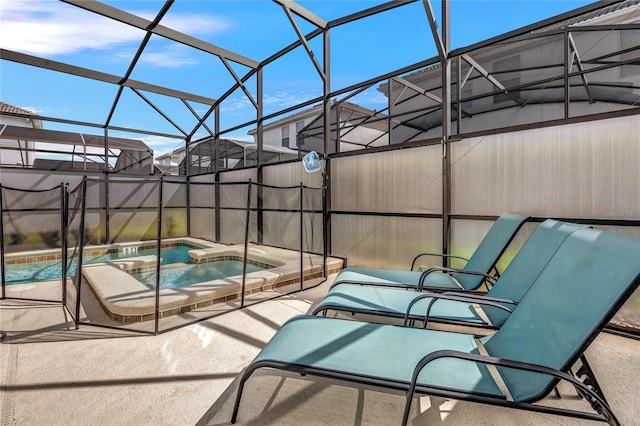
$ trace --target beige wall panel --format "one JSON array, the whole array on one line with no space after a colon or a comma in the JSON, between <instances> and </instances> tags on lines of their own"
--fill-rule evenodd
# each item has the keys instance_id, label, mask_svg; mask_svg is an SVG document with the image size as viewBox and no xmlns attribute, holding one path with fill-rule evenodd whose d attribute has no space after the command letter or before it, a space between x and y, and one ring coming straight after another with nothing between
<instances>
[{"instance_id":1,"label":"beige wall panel","mask_svg":"<svg viewBox=\"0 0 640 426\"><path fill-rule=\"evenodd\" d=\"M52 188L63 183L68 183L71 190L81 183L84 174L79 173L48 171L44 172L21 169L16 169L0 168L0 181L4 187L39 190ZM102 174L95 175L87 173L90 178L103 178Z\"/></svg>"},{"instance_id":2,"label":"beige wall panel","mask_svg":"<svg viewBox=\"0 0 640 426\"><path fill-rule=\"evenodd\" d=\"M109 207L113 209L116 208L157 208L159 200L159 190L160 186L158 181L154 182L147 182L143 181L137 182L125 182L111 181L109 184Z\"/></svg>"},{"instance_id":3,"label":"beige wall panel","mask_svg":"<svg viewBox=\"0 0 640 426\"><path fill-rule=\"evenodd\" d=\"M300 188L281 188L263 187L262 190L263 204L263 208L268 209L275 209L298 210L300 209ZM314 191L310 190L304 190L304 199L306 200L311 197ZM253 188L257 191L257 187Z\"/></svg>"},{"instance_id":4,"label":"beige wall panel","mask_svg":"<svg viewBox=\"0 0 640 426\"><path fill-rule=\"evenodd\" d=\"M212 183L215 182L215 174L205 174L203 175L199 175L191 177L190 180L192 182L208 182Z\"/></svg>"},{"instance_id":5,"label":"beige wall panel","mask_svg":"<svg viewBox=\"0 0 640 426\"><path fill-rule=\"evenodd\" d=\"M293 162L269 166L265 166L263 169L263 182L266 184L276 186L289 186L298 185L302 182L305 186L316 187L321 187L322 183L322 173L324 170L324 161L322 161L323 167L319 172L309 173L305 171L301 161L297 161Z\"/></svg>"},{"instance_id":6,"label":"beige wall panel","mask_svg":"<svg viewBox=\"0 0 640 426\"><path fill-rule=\"evenodd\" d=\"M244 211L234 210L220 210L221 224L221 243L238 244L244 243L245 235L245 230L246 214ZM250 216L249 233L249 241L257 241L257 225L256 214L252 213Z\"/></svg>"},{"instance_id":7,"label":"beige wall panel","mask_svg":"<svg viewBox=\"0 0 640 426\"><path fill-rule=\"evenodd\" d=\"M196 207L211 208L215 207L215 184L211 183L209 184L193 184L189 186L191 207L193 208Z\"/></svg>"},{"instance_id":8,"label":"beige wall panel","mask_svg":"<svg viewBox=\"0 0 640 426\"><path fill-rule=\"evenodd\" d=\"M439 219L404 218L348 215L333 215L331 220L332 232L332 255L348 258L348 266L358 266L397 269L409 269L413 257L420 252L432 252L441 253L442 249L441 239L442 225Z\"/></svg>"},{"instance_id":9,"label":"beige wall panel","mask_svg":"<svg viewBox=\"0 0 640 426\"><path fill-rule=\"evenodd\" d=\"M266 185L281 187L299 186L301 182L306 187L304 191L304 209L322 210L322 172L308 173L304 170L301 162L288 163L265 167L263 170L263 178ZM299 209L299 189L280 189L264 188L263 207L267 209Z\"/></svg>"},{"instance_id":10,"label":"beige wall panel","mask_svg":"<svg viewBox=\"0 0 640 426\"><path fill-rule=\"evenodd\" d=\"M331 164L332 184L332 209L346 211L397 212L430 213L440 214L442 209L441 146L429 146L333 159Z\"/></svg>"},{"instance_id":11,"label":"beige wall panel","mask_svg":"<svg viewBox=\"0 0 640 426\"><path fill-rule=\"evenodd\" d=\"M247 185L237 184L239 185L220 185L220 202L222 207L235 207L246 208L247 204ZM220 173L220 182L247 182L250 180L257 182L257 172L255 168L246 169L227 171L223 173ZM256 187L252 187L252 205L256 207L257 194Z\"/></svg>"},{"instance_id":12,"label":"beige wall panel","mask_svg":"<svg viewBox=\"0 0 640 426\"><path fill-rule=\"evenodd\" d=\"M187 207L187 183L176 183L164 182L163 185L163 195L162 193L164 207Z\"/></svg>"},{"instance_id":13,"label":"beige wall panel","mask_svg":"<svg viewBox=\"0 0 640 426\"><path fill-rule=\"evenodd\" d=\"M237 184L220 185L220 207L246 208L247 204L248 184L244 183ZM257 192L256 187L252 187L252 206L255 207L256 193Z\"/></svg>"},{"instance_id":14,"label":"beige wall panel","mask_svg":"<svg viewBox=\"0 0 640 426\"><path fill-rule=\"evenodd\" d=\"M191 236L197 238L202 238L211 241L215 241L215 210L213 209L191 208L190 212L191 214Z\"/></svg>"},{"instance_id":15,"label":"beige wall panel","mask_svg":"<svg viewBox=\"0 0 640 426\"><path fill-rule=\"evenodd\" d=\"M244 169L224 171L219 174L221 182L246 182L250 180L257 181L257 168L248 168Z\"/></svg>"},{"instance_id":16,"label":"beige wall panel","mask_svg":"<svg viewBox=\"0 0 640 426\"><path fill-rule=\"evenodd\" d=\"M494 223L493 221L473 220L451 220L451 229L450 250L451 254L469 259L473 254L484 237ZM529 236L538 224L533 222L529 222L524 224L514 238L497 264L498 268L501 273L505 269ZM466 262L454 258L451 262L451 266L459 268L464 267Z\"/></svg>"},{"instance_id":17,"label":"beige wall panel","mask_svg":"<svg viewBox=\"0 0 640 426\"><path fill-rule=\"evenodd\" d=\"M152 240L157 238L157 211L113 211L112 209L111 214L110 228L111 238L113 242L126 242Z\"/></svg>"},{"instance_id":18,"label":"beige wall panel","mask_svg":"<svg viewBox=\"0 0 640 426\"><path fill-rule=\"evenodd\" d=\"M187 237L187 208L164 208L162 215L162 238L168 238Z\"/></svg>"},{"instance_id":19,"label":"beige wall panel","mask_svg":"<svg viewBox=\"0 0 640 426\"><path fill-rule=\"evenodd\" d=\"M287 248L295 250L299 250L300 244L300 215L296 213L264 212L264 233L263 238L264 244ZM303 250L318 253L323 253L322 214L305 214L303 225Z\"/></svg>"},{"instance_id":20,"label":"beige wall panel","mask_svg":"<svg viewBox=\"0 0 640 426\"><path fill-rule=\"evenodd\" d=\"M452 144L452 214L500 215L505 212L518 213L544 217L563 217L640 220L640 120L640 116L626 117L467 139Z\"/></svg>"},{"instance_id":21,"label":"beige wall panel","mask_svg":"<svg viewBox=\"0 0 640 426\"><path fill-rule=\"evenodd\" d=\"M88 244L98 244L104 241L106 237L105 232L106 232L105 225L103 218L103 213L97 213L87 212L85 215L85 233L88 237ZM75 224L75 229L79 229L79 224Z\"/></svg>"},{"instance_id":22,"label":"beige wall panel","mask_svg":"<svg viewBox=\"0 0 640 426\"><path fill-rule=\"evenodd\" d=\"M51 212L33 211L31 212L20 212L4 213L2 217L3 221L4 247L7 253L11 253L25 250L38 249L57 248L61 247L61 217L59 212Z\"/></svg>"},{"instance_id":23,"label":"beige wall panel","mask_svg":"<svg viewBox=\"0 0 640 426\"><path fill-rule=\"evenodd\" d=\"M268 209L291 210L300 211L300 201L301 191L299 187L293 188L282 188L262 187L263 204L263 208ZM313 188L304 188L302 193L303 201L303 210L309 210L322 211L322 190Z\"/></svg>"}]
</instances>

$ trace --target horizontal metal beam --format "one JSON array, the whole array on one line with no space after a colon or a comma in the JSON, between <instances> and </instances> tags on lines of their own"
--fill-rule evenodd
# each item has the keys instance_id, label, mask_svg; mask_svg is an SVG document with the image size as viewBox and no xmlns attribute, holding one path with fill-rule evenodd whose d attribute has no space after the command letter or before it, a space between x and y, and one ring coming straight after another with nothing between
<instances>
[{"instance_id":1,"label":"horizontal metal beam","mask_svg":"<svg viewBox=\"0 0 640 426\"><path fill-rule=\"evenodd\" d=\"M333 20L328 23L328 27L331 28L338 26L357 20L364 18L406 5L417 1L419 0L395 0L389 2L378 5L362 11Z\"/></svg>"},{"instance_id":2,"label":"horizontal metal beam","mask_svg":"<svg viewBox=\"0 0 640 426\"><path fill-rule=\"evenodd\" d=\"M153 22L135 15L99 2L95 0L60 0L66 3L109 18L140 29L146 31L150 31L157 35L170 39L177 42L217 56L225 58L232 61L254 69L259 65L259 62L193 37L161 25L153 26Z\"/></svg>"},{"instance_id":3,"label":"horizontal metal beam","mask_svg":"<svg viewBox=\"0 0 640 426\"><path fill-rule=\"evenodd\" d=\"M157 136L183 140L185 136L160 132L114 126L106 126L102 124L60 118L29 114L6 112L0 112L0 116L5 116L35 119L43 121L61 123L86 127L98 128L129 133L144 134L142 135Z\"/></svg>"},{"instance_id":4,"label":"horizontal metal beam","mask_svg":"<svg viewBox=\"0 0 640 426\"><path fill-rule=\"evenodd\" d=\"M272 0L276 3L290 10L297 15L319 28L324 29L327 27L328 23L327 21L319 17L307 9L292 0Z\"/></svg>"},{"instance_id":5,"label":"horizontal metal beam","mask_svg":"<svg viewBox=\"0 0 640 426\"><path fill-rule=\"evenodd\" d=\"M135 80L127 80L122 83L122 77L68 64L25 54L4 49L0 49L0 58L10 61L40 68L64 73L111 84L123 86L163 95L192 101L210 105L215 103L216 99L167 88Z\"/></svg>"}]
</instances>

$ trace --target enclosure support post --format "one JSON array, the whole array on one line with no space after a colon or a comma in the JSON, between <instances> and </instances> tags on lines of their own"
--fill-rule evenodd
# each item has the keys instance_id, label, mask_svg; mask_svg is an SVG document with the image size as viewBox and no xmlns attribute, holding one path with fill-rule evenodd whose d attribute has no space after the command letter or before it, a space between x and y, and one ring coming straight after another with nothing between
<instances>
[{"instance_id":1,"label":"enclosure support post","mask_svg":"<svg viewBox=\"0 0 640 426\"><path fill-rule=\"evenodd\" d=\"M67 274L68 256L68 184L61 184L61 263L61 279L62 301L63 305L66 305Z\"/></svg>"},{"instance_id":2,"label":"enclosure support post","mask_svg":"<svg viewBox=\"0 0 640 426\"><path fill-rule=\"evenodd\" d=\"M393 86L392 87L393 78L389 78L387 81L388 88L387 105L388 110L387 123L388 141L388 145L392 145L392 129L393 131L392 122L392 106L393 106L392 102Z\"/></svg>"},{"instance_id":3,"label":"enclosure support post","mask_svg":"<svg viewBox=\"0 0 640 426\"><path fill-rule=\"evenodd\" d=\"M241 308L244 307L245 294L246 282L247 262L248 250L249 228L250 215L251 207L251 194L252 182L249 178L247 193L247 204L246 213L245 230L244 245L243 268L242 284L241 293Z\"/></svg>"},{"instance_id":4,"label":"enclosure support post","mask_svg":"<svg viewBox=\"0 0 640 426\"><path fill-rule=\"evenodd\" d=\"M215 175L214 190L214 204L215 202L214 211L214 227L215 233L214 238L215 242L220 242L221 229L220 206L220 173L216 171Z\"/></svg>"},{"instance_id":5,"label":"enclosure support post","mask_svg":"<svg viewBox=\"0 0 640 426\"><path fill-rule=\"evenodd\" d=\"M324 277L327 277L327 260L329 251L330 237L329 216L330 202L329 195L330 191L329 184L329 160L325 157L325 165L322 177L322 207L323 241L323 273Z\"/></svg>"},{"instance_id":6,"label":"enclosure support post","mask_svg":"<svg viewBox=\"0 0 640 426\"><path fill-rule=\"evenodd\" d=\"M304 240L303 236L304 224L303 219L304 221L304 210L303 212L304 204L304 186L302 182L300 184L299 206L300 210L300 224L299 228L300 236L300 243L299 247L300 251L300 290L304 289L303 288L304 276L303 262L304 256Z\"/></svg>"},{"instance_id":7,"label":"enclosure support post","mask_svg":"<svg viewBox=\"0 0 640 426\"><path fill-rule=\"evenodd\" d=\"M76 329L79 329L80 308L81 302L81 293L82 269L84 246L85 219L86 211L87 178L85 174L82 181L81 194L81 201L80 224L79 228L80 240L78 258L78 263L76 271L76 280L77 288L75 314L75 321Z\"/></svg>"},{"instance_id":8,"label":"enclosure support post","mask_svg":"<svg viewBox=\"0 0 640 426\"><path fill-rule=\"evenodd\" d=\"M215 238L215 242L220 242L221 231L220 206L220 173L219 169L220 159L220 108L217 104L214 111L215 127L214 164L215 178L214 199L215 204L214 208L215 216L214 220Z\"/></svg>"},{"instance_id":9,"label":"enclosure support post","mask_svg":"<svg viewBox=\"0 0 640 426\"><path fill-rule=\"evenodd\" d=\"M105 202L105 243L111 243L110 223L110 219L109 182L109 165L108 161L109 155L109 148L108 129L106 128L104 129L105 161L105 198L104 196Z\"/></svg>"},{"instance_id":10,"label":"enclosure support post","mask_svg":"<svg viewBox=\"0 0 640 426\"><path fill-rule=\"evenodd\" d=\"M108 171L105 171L104 190L105 195L104 199L105 205L104 204L105 210L105 243L107 244L111 243L110 224L110 205L109 176Z\"/></svg>"},{"instance_id":11,"label":"enclosure support post","mask_svg":"<svg viewBox=\"0 0 640 426\"><path fill-rule=\"evenodd\" d=\"M564 35L564 77L563 81L564 85L564 117L565 119L569 118L570 110L569 103L570 105L569 64L570 47L569 40L569 32L565 30Z\"/></svg>"},{"instance_id":12,"label":"enclosure support post","mask_svg":"<svg viewBox=\"0 0 640 426\"><path fill-rule=\"evenodd\" d=\"M161 247L162 227L162 215L163 193L163 182L164 178L162 175L158 183L159 188L158 203L157 226L157 233L156 242L157 246L156 255L156 275L155 298L155 322L154 327L155 335L158 335L159 331L159 318L160 280Z\"/></svg>"},{"instance_id":13,"label":"enclosure support post","mask_svg":"<svg viewBox=\"0 0 640 426\"><path fill-rule=\"evenodd\" d=\"M331 91L330 76L330 30L325 28L323 31L323 72L321 76L323 83L323 103L324 127L323 125L324 133L324 154L327 155L331 152L330 147L331 140L330 133L331 128L330 117L331 101L329 95ZM339 152L340 150L337 139L336 141L336 145L333 152ZM340 125L339 120L336 124L338 128Z\"/></svg>"},{"instance_id":14,"label":"enclosure support post","mask_svg":"<svg viewBox=\"0 0 640 426\"><path fill-rule=\"evenodd\" d=\"M4 198L3 189L2 185L0 183L0 263L0 276L2 292L2 299L6 299L6 285L5 256L4 233L4 225L3 202Z\"/></svg>"},{"instance_id":15,"label":"enclosure support post","mask_svg":"<svg viewBox=\"0 0 640 426\"><path fill-rule=\"evenodd\" d=\"M263 188L261 184L263 183L263 163L264 159L263 152L264 141L263 134L263 73L262 68L259 68L257 75L257 138L257 180L259 185L257 189L257 243L262 245L263 241L264 222L263 213Z\"/></svg>"},{"instance_id":16,"label":"enclosure support post","mask_svg":"<svg viewBox=\"0 0 640 426\"><path fill-rule=\"evenodd\" d=\"M186 199L187 209L186 214L187 236L191 238L191 192L190 181L191 177L190 168L190 157L189 153L190 137L185 138L185 164L186 186Z\"/></svg>"},{"instance_id":17,"label":"enclosure support post","mask_svg":"<svg viewBox=\"0 0 640 426\"><path fill-rule=\"evenodd\" d=\"M191 177L187 176L186 185L186 203L187 207L186 214L187 236L191 238L191 191L190 178Z\"/></svg>"},{"instance_id":18,"label":"enclosure support post","mask_svg":"<svg viewBox=\"0 0 640 426\"><path fill-rule=\"evenodd\" d=\"M456 103L456 135L460 135L462 130L461 127L462 103L462 81L461 77L462 71L462 58L458 57L456 60L456 86L457 90Z\"/></svg>"},{"instance_id":19,"label":"enclosure support post","mask_svg":"<svg viewBox=\"0 0 640 426\"><path fill-rule=\"evenodd\" d=\"M449 243L450 229L450 216L451 212L450 199L451 199L449 145L451 133L451 59L449 58L450 48L449 25L450 21L449 8L449 0L442 0L442 31L441 38L443 50L441 57L442 68L442 197L442 252L446 254L450 251ZM448 256L443 257L443 266L449 266Z\"/></svg>"}]
</instances>

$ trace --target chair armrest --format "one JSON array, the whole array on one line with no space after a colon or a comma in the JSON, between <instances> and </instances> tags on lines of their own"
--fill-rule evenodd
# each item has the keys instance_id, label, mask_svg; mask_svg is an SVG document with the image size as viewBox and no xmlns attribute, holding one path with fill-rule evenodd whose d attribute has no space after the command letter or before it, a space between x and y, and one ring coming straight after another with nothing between
<instances>
[{"instance_id":1,"label":"chair armrest","mask_svg":"<svg viewBox=\"0 0 640 426\"><path fill-rule=\"evenodd\" d=\"M422 272L418 282L418 288L421 292L424 287L424 282L428 275L435 272L444 272L450 274L463 274L470 275L483 276L487 280L495 282L496 281L496 277L482 272L476 271L453 268L436 266L437 267L432 267Z\"/></svg>"},{"instance_id":2,"label":"chair armrest","mask_svg":"<svg viewBox=\"0 0 640 426\"><path fill-rule=\"evenodd\" d=\"M426 252L424 253L420 253L415 256L412 261L410 270L413 271L414 269L415 263L417 259L423 256L431 256L445 258L453 258L468 261L468 259L460 256L436 253L430 253Z\"/></svg>"},{"instance_id":3,"label":"chair armrest","mask_svg":"<svg viewBox=\"0 0 640 426\"><path fill-rule=\"evenodd\" d=\"M426 328L430 315L431 309L436 302L440 300L447 300L470 303L475 303L487 306L491 306L505 311L511 314L512 310L508 307L501 304L513 302L505 299L500 299L490 300L494 298L478 297L470 295L451 293L422 293L410 302L405 312L404 326L407 326L411 316L411 310L415 304L421 300L428 298L432 299L429 303L425 312L424 321L424 328Z\"/></svg>"},{"instance_id":4,"label":"chair armrest","mask_svg":"<svg viewBox=\"0 0 640 426\"><path fill-rule=\"evenodd\" d=\"M472 293L466 294L468 293L448 292L438 293L437 296L444 295L453 295L464 296L479 303L483 301L490 301L494 302L514 305L518 305L519 302L510 299L500 298L489 296L484 296L480 294L476 293Z\"/></svg>"},{"instance_id":5,"label":"chair armrest","mask_svg":"<svg viewBox=\"0 0 640 426\"><path fill-rule=\"evenodd\" d=\"M384 282L369 282L365 281L345 280L340 280L342 281L334 282L330 285L330 290L337 286L343 284L347 284L367 286L373 286L384 287L385 285L390 288L404 289L409 290L413 290L418 291L418 287L414 284L409 284L395 283L386 285Z\"/></svg>"},{"instance_id":6,"label":"chair armrest","mask_svg":"<svg viewBox=\"0 0 640 426\"><path fill-rule=\"evenodd\" d=\"M545 366L473 353L469 353L452 350L439 350L425 356L416 364L408 392L404 415L405 425L408 419L411 401L418 386L417 381L420 373L424 367L434 360L444 358L454 358L489 365L537 373L549 376L556 380L563 380L574 386L579 394L585 397L597 414L553 407L535 405L526 401L513 401L509 396L505 396L505 400L523 408L553 414L563 414L586 419L605 421L613 425L620 424L607 402L591 388L573 376L561 371Z\"/></svg>"}]
</instances>

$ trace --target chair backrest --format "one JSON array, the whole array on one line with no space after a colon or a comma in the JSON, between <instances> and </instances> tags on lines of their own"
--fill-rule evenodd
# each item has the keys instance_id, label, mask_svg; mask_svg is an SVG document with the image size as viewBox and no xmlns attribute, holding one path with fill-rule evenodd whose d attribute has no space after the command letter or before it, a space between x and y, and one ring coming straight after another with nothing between
<instances>
[{"instance_id":1,"label":"chair backrest","mask_svg":"<svg viewBox=\"0 0 640 426\"><path fill-rule=\"evenodd\" d=\"M494 267L505 250L523 224L529 219L529 217L511 214L504 214L499 217L491 227L463 269L487 273ZM459 274L455 277L464 289L475 289L479 287L484 279L480 276Z\"/></svg>"},{"instance_id":2,"label":"chair backrest","mask_svg":"<svg viewBox=\"0 0 640 426\"><path fill-rule=\"evenodd\" d=\"M509 264L496 283L488 292L488 296L507 299L519 302L539 275L560 246L570 234L585 226L581 225L548 219L536 227ZM505 311L487 306L482 308L493 324L502 324L509 315Z\"/></svg>"},{"instance_id":3,"label":"chair backrest","mask_svg":"<svg viewBox=\"0 0 640 426\"><path fill-rule=\"evenodd\" d=\"M569 235L499 331L482 339L489 354L497 357L541 365L567 372L640 283L640 240L583 227ZM498 368L515 401L531 401L541 398L551 391L556 382L545 375L510 369Z\"/></svg>"}]
</instances>

